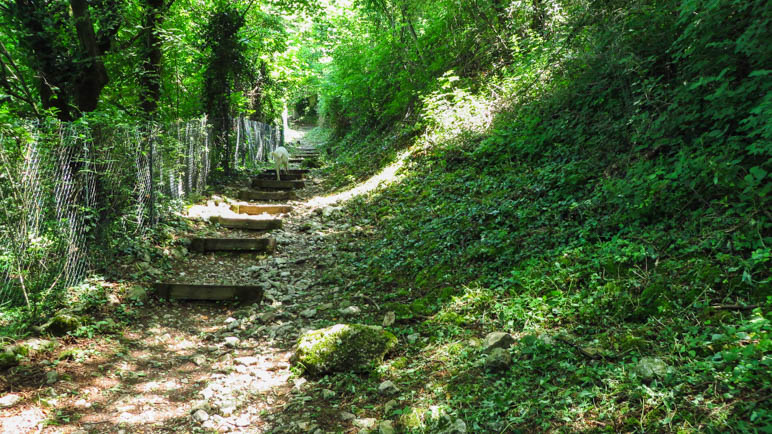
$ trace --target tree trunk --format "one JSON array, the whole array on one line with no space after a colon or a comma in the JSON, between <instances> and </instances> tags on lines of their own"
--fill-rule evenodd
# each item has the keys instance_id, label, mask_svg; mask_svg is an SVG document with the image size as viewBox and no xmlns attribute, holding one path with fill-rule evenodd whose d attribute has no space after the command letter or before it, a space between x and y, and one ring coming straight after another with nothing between
<instances>
[{"instance_id":1,"label":"tree trunk","mask_svg":"<svg viewBox=\"0 0 772 434\"><path fill-rule=\"evenodd\" d=\"M146 7L144 23L142 31L143 35L142 39L145 58L142 64L142 73L140 79L142 98L141 107L147 117L150 118L156 113L161 94L161 66L162 58L161 41L158 35L157 28L163 23L164 0L146 0Z\"/></svg>"},{"instance_id":2,"label":"tree trunk","mask_svg":"<svg viewBox=\"0 0 772 434\"><path fill-rule=\"evenodd\" d=\"M87 56L83 64L82 69L75 80L75 98L78 109L82 112L89 112L96 109L101 91L109 82L108 75L101 58L101 54L86 0L70 0L77 33L81 46Z\"/></svg>"}]
</instances>

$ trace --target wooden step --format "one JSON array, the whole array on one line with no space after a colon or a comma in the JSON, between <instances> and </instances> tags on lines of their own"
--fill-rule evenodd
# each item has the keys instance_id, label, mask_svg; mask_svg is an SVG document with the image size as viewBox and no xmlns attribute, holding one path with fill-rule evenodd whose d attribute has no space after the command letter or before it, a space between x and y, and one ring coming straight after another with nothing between
<instances>
[{"instance_id":1,"label":"wooden step","mask_svg":"<svg viewBox=\"0 0 772 434\"><path fill-rule=\"evenodd\" d=\"M289 163L292 164L298 164L302 163L305 159L303 158L289 158Z\"/></svg>"},{"instance_id":2,"label":"wooden step","mask_svg":"<svg viewBox=\"0 0 772 434\"><path fill-rule=\"evenodd\" d=\"M258 178L252 180L252 188L279 190L291 190L300 189L305 187L304 181L300 180L286 180L266 179L262 179Z\"/></svg>"},{"instance_id":3,"label":"wooden step","mask_svg":"<svg viewBox=\"0 0 772 434\"><path fill-rule=\"evenodd\" d=\"M286 180L290 181L291 180L303 180L305 175L304 174L286 173L280 173L282 181ZM276 180L276 176L275 172L266 173L265 172L257 174L252 179L265 179Z\"/></svg>"},{"instance_id":4,"label":"wooden step","mask_svg":"<svg viewBox=\"0 0 772 434\"><path fill-rule=\"evenodd\" d=\"M236 298L243 301L258 303L263 299L263 290L260 286L246 285L227 285L203 284L155 283L154 287L157 291L159 297L166 299L214 300L228 300Z\"/></svg>"},{"instance_id":5,"label":"wooden step","mask_svg":"<svg viewBox=\"0 0 772 434\"><path fill-rule=\"evenodd\" d=\"M248 238L194 238L191 242L191 250L199 252L224 251L274 252L276 241L272 238L262 238L258 239Z\"/></svg>"},{"instance_id":6,"label":"wooden step","mask_svg":"<svg viewBox=\"0 0 772 434\"><path fill-rule=\"evenodd\" d=\"M240 190L238 197L240 200L251 201L284 201L297 199L297 194L293 191L266 191L244 190Z\"/></svg>"},{"instance_id":7,"label":"wooden step","mask_svg":"<svg viewBox=\"0 0 772 434\"><path fill-rule=\"evenodd\" d=\"M295 168L291 168L285 173L291 174L308 174L310 171L310 169ZM273 174L275 178L275 169L267 169L260 172L258 173L261 174ZM284 169L283 171L282 169L281 174L285 174Z\"/></svg>"},{"instance_id":8,"label":"wooden step","mask_svg":"<svg viewBox=\"0 0 772 434\"><path fill-rule=\"evenodd\" d=\"M231 217L213 216L209 220L214 223L218 223L224 227L234 229L242 229L263 231L267 230L278 229L282 227L282 219L260 219L245 217Z\"/></svg>"},{"instance_id":9,"label":"wooden step","mask_svg":"<svg viewBox=\"0 0 772 434\"><path fill-rule=\"evenodd\" d=\"M291 212L293 208L291 206L281 205L264 205L242 204L232 204L230 208L233 212L243 214L251 215L270 214L274 215L279 214L287 214Z\"/></svg>"}]
</instances>

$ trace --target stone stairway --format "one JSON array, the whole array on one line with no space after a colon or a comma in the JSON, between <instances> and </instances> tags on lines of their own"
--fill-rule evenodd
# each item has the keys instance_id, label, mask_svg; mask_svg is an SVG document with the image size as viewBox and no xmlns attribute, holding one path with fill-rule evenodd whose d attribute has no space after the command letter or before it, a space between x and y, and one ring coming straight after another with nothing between
<instances>
[{"instance_id":1,"label":"stone stairway","mask_svg":"<svg viewBox=\"0 0 772 434\"><path fill-rule=\"evenodd\" d=\"M285 204L268 204L240 203L227 205L217 203L219 214L209 216L208 221L224 229L251 232L262 236L254 237L234 236L230 231L215 237L199 237L191 239L190 250L199 254L246 253L273 253L276 247L275 239L264 235L275 229L281 229L283 224L281 216L292 212L292 207ZM235 299L246 302L258 303L262 300L264 288L260 286L235 283L223 284L182 282L159 282L154 285L160 297L167 299L210 300L228 300ZM309 173L308 169L291 168L288 173L281 173L281 180L275 180L275 170L265 170L252 178L251 188L238 191L238 199L245 201L285 201L297 199L296 191L305 187L304 177ZM318 159L318 152L312 148L300 148L290 162L302 163L306 159Z\"/></svg>"}]
</instances>

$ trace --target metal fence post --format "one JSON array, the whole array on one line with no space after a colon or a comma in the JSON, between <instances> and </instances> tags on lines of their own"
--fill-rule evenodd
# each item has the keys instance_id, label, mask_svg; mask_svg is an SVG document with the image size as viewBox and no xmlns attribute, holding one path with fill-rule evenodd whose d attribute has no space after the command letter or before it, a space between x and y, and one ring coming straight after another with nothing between
<instances>
[{"instance_id":1,"label":"metal fence post","mask_svg":"<svg viewBox=\"0 0 772 434\"><path fill-rule=\"evenodd\" d=\"M155 146L153 137L152 122L148 127L149 155L149 188L150 192L149 205L149 210L150 214L149 219L151 227L155 225L155 200L154 177L154 156Z\"/></svg>"}]
</instances>

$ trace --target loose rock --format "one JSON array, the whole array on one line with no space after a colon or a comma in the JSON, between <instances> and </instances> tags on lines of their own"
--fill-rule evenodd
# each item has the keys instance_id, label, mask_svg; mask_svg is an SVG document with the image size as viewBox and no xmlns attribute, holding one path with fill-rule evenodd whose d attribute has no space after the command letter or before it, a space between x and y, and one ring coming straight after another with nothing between
<instances>
[{"instance_id":1,"label":"loose rock","mask_svg":"<svg viewBox=\"0 0 772 434\"><path fill-rule=\"evenodd\" d=\"M490 352L496 348L500 348L504 349L508 348L515 343L514 339L510 334L502 332L493 332L486 335L484 349L486 352Z\"/></svg>"},{"instance_id":2,"label":"loose rock","mask_svg":"<svg viewBox=\"0 0 772 434\"><path fill-rule=\"evenodd\" d=\"M46 384L51 385L51 384L55 384L59 380L59 376L57 372L52 370L53 371L48 371L46 374Z\"/></svg>"},{"instance_id":3,"label":"loose rock","mask_svg":"<svg viewBox=\"0 0 772 434\"><path fill-rule=\"evenodd\" d=\"M354 419L352 423L355 427L362 429L372 429L376 428L377 424L377 420L374 418L363 418L359 419Z\"/></svg>"},{"instance_id":4,"label":"loose rock","mask_svg":"<svg viewBox=\"0 0 772 434\"><path fill-rule=\"evenodd\" d=\"M227 336L229 337L225 337L224 341L226 346L233 348L237 347L240 343L240 339L236 337L232 336Z\"/></svg>"},{"instance_id":5,"label":"loose rock","mask_svg":"<svg viewBox=\"0 0 772 434\"><path fill-rule=\"evenodd\" d=\"M357 315L361 313L361 309L359 307L355 306L349 306L339 311L341 315L349 317L349 316L353 316Z\"/></svg>"},{"instance_id":6,"label":"loose rock","mask_svg":"<svg viewBox=\"0 0 772 434\"><path fill-rule=\"evenodd\" d=\"M388 311L384 316L382 324L385 327L389 327L394 324L395 320L396 320L396 316L395 312L391 311Z\"/></svg>"},{"instance_id":7,"label":"loose rock","mask_svg":"<svg viewBox=\"0 0 772 434\"><path fill-rule=\"evenodd\" d=\"M645 381L649 381L659 377L663 377L667 372L668 365L661 359L653 357L643 357L634 368L635 373Z\"/></svg>"},{"instance_id":8,"label":"loose rock","mask_svg":"<svg viewBox=\"0 0 772 434\"><path fill-rule=\"evenodd\" d=\"M380 422L379 427L378 425L379 434L394 434L395 432L393 425L391 421L385 420L387 421L384 421Z\"/></svg>"},{"instance_id":9,"label":"loose rock","mask_svg":"<svg viewBox=\"0 0 772 434\"><path fill-rule=\"evenodd\" d=\"M391 395L395 394L399 392L399 390L395 384L392 381L388 380L381 383L378 388L379 392L380 393L386 395Z\"/></svg>"},{"instance_id":10,"label":"loose rock","mask_svg":"<svg viewBox=\"0 0 772 434\"><path fill-rule=\"evenodd\" d=\"M205 411L202 409L198 409L200 410L195 411L192 416L195 421L199 423L203 423L209 420L209 414Z\"/></svg>"},{"instance_id":11,"label":"loose rock","mask_svg":"<svg viewBox=\"0 0 772 434\"><path fill-rule=\"evenodd\" d=\"M16 394L9 394L0 398L0 408L7 408L13 406L22 400L22 397Z\"/></svg>"}]
</instances>

